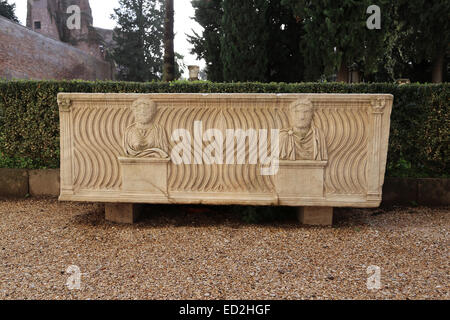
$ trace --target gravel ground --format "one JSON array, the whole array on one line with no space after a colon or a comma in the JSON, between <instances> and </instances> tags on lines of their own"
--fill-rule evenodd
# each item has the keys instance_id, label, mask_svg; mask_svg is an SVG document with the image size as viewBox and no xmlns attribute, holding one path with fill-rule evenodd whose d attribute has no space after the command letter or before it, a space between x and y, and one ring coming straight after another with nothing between
<instances>
[{"instance_id":1,"label":"gravel ground","mask_svg":"<svg viewBox=\"0 0 450 320\"><path fill-rule=\"evenodd\" d=\"M445 299L449 299L449 244L450 208L433 209L421 207L366 210L360 209L336 209L336 225L326 228L304 227L298 225L293 216L275 223L258 225L243 223L236 211L214 207L150 206L141 222L132 226L115 225L104 220L103 206L98 204L61 203L51 199L29 199L25 200L0 200L0 299ZM66 271L69 265L77 265L82 272L80 290L69 290L65 283L70 275ZM372 265L381 267L381 289L369 291L366 284L368 277L367 268Z\"/></svg>"}]
</instances>

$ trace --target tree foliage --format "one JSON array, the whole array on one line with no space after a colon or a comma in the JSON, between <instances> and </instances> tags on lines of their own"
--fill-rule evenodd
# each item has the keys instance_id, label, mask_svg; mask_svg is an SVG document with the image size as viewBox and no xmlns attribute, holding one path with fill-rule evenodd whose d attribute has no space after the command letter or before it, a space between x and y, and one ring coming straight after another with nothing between
<instances>
[{"instance_id":1,"label":"tree foliage","mask_svg":"<svg viewBox=\"0 0 450 320\"><path fill-rule=\"evenodd\" d=\"M7 0L0 0L0 16L6 17L6 18L18 23L19 21L15 14L15 9L16 5L14 4L9 4Z\"/></svg>"},{"instance_id":2,"label":"tree foliage","mask_svg":"<svg viewBox=\"0 0 450 320\"><path fill-rule=\"evenodd\" d=\"M307 67L307 80L316 80L322 75L328 76L334 73L342 67L347 68L353 65L368 75L377 71L379 57L384 57L385 43L389 37L392 24L392 0L362 0L358 1L350 0L337 1L333 0L319 0L315 1L303 0L282 0L285 4L290 5L294 13L304 25L304 34L301 45L305 50L305 63ZM366 24L368 17L367 8L374 4L381 8L382 18L382 29L368 29Z\"/></svg>"},{"instance_id":3,"label":"tree foliage","mask_svg":"<svg viewBox=\"0 0 450 320\"><path fill-rule=\"evenodd\" d=\"M222 23L221 24L223 13L222 0L211 0L207 1L201 0L192 0L192 5L195 10L194 20L204 28L203 34L200 35L193 31L193 35L188 35L189 42L194 46L191 50L191 54L196 54L199 59L204 59L206 62L207 75L209 80L219 82L223 81L223 66L221 56L221 45Z\"/></svg>"},{"instance_id":4,"label":"tree foliage","mask_svg":"<svg viewBox=\"0 0 450 320\"><path fill-rule=\"evenodd\" d=\"M164 8L162 0L119 0L119 8L115 9L112 17L117 23L115 30L114 38L116 45L112 55L113 58L118 65L118 76L121 80L142 82L160 79L162 75L163 57L164 13Z\"/></svg>"},{"instance_id":5,"label":"tree foliage","mask_svg":"<svg viewBox=\"0 0 450 320\"><path fill-rule=\"evenodd\" d=\"M195 19L204 29L202 36L194 32L194 36L188 36L193 48L190 53L197 55L198 59L206 59L208 79L214 81L232 81L256 79L260 81L286 81L291 82L303 80L303 59L299 44L302 32L302 25L297 21L288 7L281 5L281 0L262 0L241 2L218 0L193 0L192 4L195 9Z\"/></svg>"},{"instance_id":6,"label":"tree foliage","mask_svg":"<svg viewBox=\"0 0 450 320\"><path fill-rule=\"evenodd\" d=\"M301 82L304 78L304 68L305 70L303 51L299 44L303 34L303 27L301 22L297 20L289 7L283 5L280 0L269 0L268 17L266 20L267 27L269 31L269 40L267 46L267 51L269 62L269 81L274 82Z\"/></svg>"},{"instance_id":7,"label":"tree foliage","mask_svg":"<svg viewBox=\"0 0 450 320\"><path fill-rule=\"evenodd\" d=\"M215 81L232 81L255 80L267 82L272 81L297 81L331 79L337 74L338 78L345 81L351 70L357 71L364 81L393 81L399 78L409 78L413 81L430 82L439 82L448 78L448 74L441 75L443 71L448 69L448 45L450 41L449 19L450 5L449 0L340 0L254 0L244 1L220 0L192 0L195 10L195 19L205 30L203 35L195 34L189 38L194 47L192 51L201 59L205 59L207 63L208 79ZM368 12L368 8L374 5L380 7L381 29L369 29L366 23L374 12Z\"/></svg>"},{"instance_id":8,"label":"tree foliage","mask_svg":"<svg viewBox=\"0 0 450 320\"><path fill-rule=\"evenodd\" d=\"M269 43L269 31L266 24L268 12L268 1L264 0L253 0L245 1L223 0L223 4L224 14L222 18L221 57L223 65L223 73L225 81L257 81L264 82L268 80L268 74L267 74L269 62L267 51ZM250 27L252 32L247 32Z\"/></svg>"},{"instance_id":9,"label":"tree foliage","mask_svg":"<svg viewBox=\"0 0 450 320\"><path fill-rule=\"evenodd\" d=\"M449 47L450 39L450 1L446 0L399 0L398 5L399 19L401 22L402 41L399 45L408 48L412 63L419 64L426 62L433 64L433 80L441 80L436 82L442 82L442 76L435 74L443 71L445 55ZM435 79L436 76L441 79Z\"/></svg>"}]
</instances>

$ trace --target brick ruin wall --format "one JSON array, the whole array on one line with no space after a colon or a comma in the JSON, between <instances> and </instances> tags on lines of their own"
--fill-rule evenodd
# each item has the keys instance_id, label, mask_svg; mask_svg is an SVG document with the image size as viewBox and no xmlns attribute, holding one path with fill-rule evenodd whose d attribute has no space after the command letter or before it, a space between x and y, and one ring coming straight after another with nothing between
<instances>
[{"instance_id":1,"label":"brick ruin wall","mask_svg":"<svg viewBox=\"0 0 450 320\"><path fill-rule=\"evenodd\" d=\"M76 48L62 42L46 37L27 28L2 17L0 17L0 79L53 79L57 80L70 79L95 80L104 80L113 79L113 70L110 63L100 60Z\"/></svg>"}]
</instances>

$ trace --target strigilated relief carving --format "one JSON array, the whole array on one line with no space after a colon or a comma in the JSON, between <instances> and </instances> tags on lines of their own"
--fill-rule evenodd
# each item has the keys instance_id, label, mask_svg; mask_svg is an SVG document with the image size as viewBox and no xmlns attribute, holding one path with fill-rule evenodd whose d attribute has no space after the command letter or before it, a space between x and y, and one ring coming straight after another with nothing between
<instances>
[{"instance_id":1,"label":"strigilated relief carving","mask_svg":"<svg viewBox=\"0 0 450 320\"><path fill-rule=\"evenodd\" d=\"M270 204L293 205L376 206L379 202L382 167L385 163L386 151L380 152L387 142L389 131L389 115L392 105L392 95L368 95L288 94L284 95L244 94L152 94L148 95L132 94L62 94L58 97L62 119L61 128L64 169L62 200L120 202L128 201L165 203ZM260 146L262 145L270 155L274 140L270 130L279 130L279 169L276 175L261 175ZM179 142L173 140L174 132L182 128L190 138L186 157L192 159L191 163L175 164L170 156ZM235 130L233 164L227 163L227 130ZM205 161L210 157L223 160L223 164ZM255 141L257 147L249 151L249 141ZM237 130L249 135L243 139L237 136ZM267 137L267 144L260 144L261 137ZM60 107L67 100L71 102L67 108ZM206 138L212 129L216 137ZM240 153L245 158L244 162L238 161ZM216 157L216 152L223 152L223 157Z\"/></svg>"}]
</instances>

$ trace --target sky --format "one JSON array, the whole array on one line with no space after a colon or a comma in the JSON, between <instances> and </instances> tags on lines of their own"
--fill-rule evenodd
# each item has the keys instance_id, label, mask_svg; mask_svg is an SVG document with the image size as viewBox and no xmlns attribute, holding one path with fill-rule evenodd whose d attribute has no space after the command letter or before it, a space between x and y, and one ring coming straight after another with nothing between
<instances>
[{"instance_id":1,"label":"sky","mask_svg":"<svg viewBox=\"0 0 450 320\"><path fill-rule=\"evenodd\" d=\"M174 43L176 52L184 55L184 63L187 65L200 65L203 69L206 62L196 60L196 56L189 53L191 45L187 40L185 33L192 34L192 28L200 35L203 29L198 23L191 19L194 15L194 11L190 0L174 0L175 12L175 23L174 27L175 31L175 41ZM112 29L115 27L115 23L110 17L114 8L118 7L118 0L90 0L90 5L92 9L93 19L94 26L108 29ZM26 25L27 5L27 0L8 0L9 3L16 3L16 15L22 24ZM183 76L186 77L189 75L185 72Z\"/></svg>"}]
</instances>

